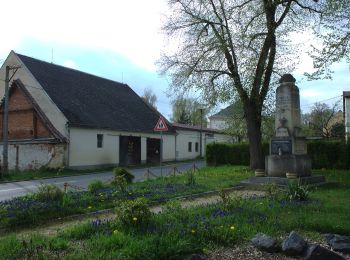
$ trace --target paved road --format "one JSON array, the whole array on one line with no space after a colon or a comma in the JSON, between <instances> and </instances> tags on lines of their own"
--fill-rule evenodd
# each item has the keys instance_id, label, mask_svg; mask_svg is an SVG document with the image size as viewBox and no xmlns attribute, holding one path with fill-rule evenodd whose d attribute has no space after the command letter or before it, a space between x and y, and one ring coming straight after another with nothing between
<instances>
[{"instance_id":1,"label":"paved road","mask_svg":"<svg viewBox=\"0 0 350 260\"><path fill-rule=\"evenodd\" d=\"M113 172L105 172L99 173L75 176L54 178L38 180L28 181L13 182L9 183L0 184L0 201L8 200L9 199L27 194L28 193L34 192L41 183L46 184L54 184L62 188L64 187L64 183L68 183L68 184L86 189L89 183L94 179L98 179L104 182L109 181L113 176ZM183 172L193 167L194 162L189 162L187 163L181 163L160 167L141 168L137 169L131 169L130 171L135 177L134 181L142 181L148 178L146 173L148 169L150 171L149 178L155 178L159 176L165 176L173 173L175 166L179 172ZM194 165L198 168L201 168L205 166L205 161L196 161Z\"/></svg>"}]
</instances>

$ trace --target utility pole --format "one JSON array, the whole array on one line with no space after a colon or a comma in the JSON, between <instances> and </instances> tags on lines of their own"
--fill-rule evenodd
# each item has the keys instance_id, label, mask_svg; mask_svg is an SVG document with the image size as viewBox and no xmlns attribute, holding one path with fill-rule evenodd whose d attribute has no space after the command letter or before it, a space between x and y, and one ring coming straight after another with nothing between
<instances>
[{"instance_id":1,"label":"utility pole","mask_svg":"<svg viewBox=\"0 0 350 260\"><path fill-rule=\"evenodd\" d=\"M202 137L203 121L203 108L200 108L201 123L200 132L200 158L202 158Z\"/></svg>"},{"instance_id":2,"label":"utility pole","mask_svg":"<svg viewBox=\"0 0 350 260\"><path fill-rule=\"evenodd\" d=\"M8 118L9 110L8 106L9 100L9 83L12 79L15 74L20 67L21 66L6 66L5 85L4 107L3 116L3 164L2 175L7 175L8 173ZM15 70L11 76L9 75L11 70Z\"/></svg>"}]
</instances>

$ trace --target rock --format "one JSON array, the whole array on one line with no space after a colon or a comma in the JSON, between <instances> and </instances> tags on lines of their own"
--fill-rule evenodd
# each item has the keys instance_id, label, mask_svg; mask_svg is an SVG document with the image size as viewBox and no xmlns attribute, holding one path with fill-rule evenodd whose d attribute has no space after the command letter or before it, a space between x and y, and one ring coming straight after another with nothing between
<instances>
[{"instance_id":1,"label":"rock","mask_svg":"<svg viewBox=\"0 0 350 260\"><path fill-rule=\"evenodd\" d=\"M202 255L198 254L192 254L191 256L190 254L189 260L205 260L205 259Z\"/></svg>"},{"instance_id":2,"label":"rock","mask_svg":"<svg viewBox=\"0 0 350 260\"><path fill-rule=\"evenodd\" d=\"M267 235L262 233L258 233L253 237L251 241L255 247L256 247L261 250L263 250L269 252L277 252L279 249L277 243L277 241L273 238Z\"/></svg>"},{"instance_id":3,"label":"rock","mask_svg":"<svg viewBox=\"0 0 350 260\"><path fill-rule=\"evenodd\" d=\"M313 244L315 245L310 245L307 249L307 251L304 260L343 260L346 259L336 253L325 248L319 245L317 245Z\"/></svg>"},{"instance_id":4,"label":"rock","mask_svg":"<svg viewBox=\"0 0 350 260\"><path fill-rule=\"evenodd\" d=\"M345 253L350 253L350 236L346 236L335 234L326 234L325 237L327 242L333 249L333 250Z\"/></svg>"},{"instance_id":5,"label":"rock","mask_svg":"<svg viewBox=\"0 0 350 260\"><path fill-rule=\"evenodd\" d=\"M287 239L285 239L282 243L282 250L285 254L290 255L301 255L304 251L307 245L306 241L295 232L293 230L289 235Z\"/></svg>"}]
</instances>

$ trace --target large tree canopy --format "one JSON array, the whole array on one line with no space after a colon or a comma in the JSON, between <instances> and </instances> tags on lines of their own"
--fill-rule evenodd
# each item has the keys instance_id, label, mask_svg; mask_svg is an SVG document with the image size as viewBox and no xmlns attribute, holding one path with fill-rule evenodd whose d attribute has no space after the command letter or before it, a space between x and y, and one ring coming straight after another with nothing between
<instances>
[{"instance_id":1,"label":"large tree canopy","mask_svg":"<svg viewBox=\"0 0 350 260\"><path fill-rule=\"evenodd\" d=\"M199 89L206 100L212 103L230 101L236 96L241 100L247 124L248 136L250 144L250 167L255 168L261 168L264 164L264 160L261 145L261 115L266 97L276 76L290 72L294 64L294 58L298 55L298 51L290 43L292 33L303 31L306 27L318 21L325 5L315 0L169 0L171 14L167 19L164 29L175 47L163 55L160 61L160 65L164 72L170 74L172 81L172 90L182 90Z\"/></svg>"},{"instance_id":2,"label":"large tree canopy","mask_svg":"<svg viewBox=\"0 0 350 260\"><path fill-rule=\"evenodd\" d=\"M343 59L350 63L350 1L346 0L328 0L324 11L322 15L321 23L314 28L315 33L321 40L321 44L318 48L314 46L313 52L311 54L314 60L314 66L317 70L311 74L306 74L312 79L317 79L323 77L330 78L332 72L330 68L330 65Z\"/></svg>"}]
</instances>

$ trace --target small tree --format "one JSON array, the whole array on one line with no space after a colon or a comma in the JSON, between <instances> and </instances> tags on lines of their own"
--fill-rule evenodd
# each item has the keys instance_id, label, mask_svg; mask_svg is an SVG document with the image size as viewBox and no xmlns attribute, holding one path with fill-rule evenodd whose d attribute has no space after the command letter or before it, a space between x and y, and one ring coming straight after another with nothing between
<instances>
[{"instance_id":1,"label":"small tree","mask_svg":"<svg viewBox=\"0 0 350 260\"><path fill-rule=\"evenodd\" d=\"M156 108L157 97L156 95L151 88L145 88L144 91L143 95L141 97L145 102L151 106L156 109L157 107Z\"/></svg>"},{"instance_id":2,"label":"small tree","mask_svg":"<svg viewBox=\"0 0 350 260\"><path fill-rule=\"evenodd\" d=\"M207 119L207 114L208 114L210 110L209 108L203 108L207 106L200 103L196 100L193 98L186 98L182 96L178 96L172 103L172 108L173 114L171 120L172 121L176 123L187 124L191 125L198 126L202 123L205 128L206 126Z\"/></svg>"}]
</instances>

